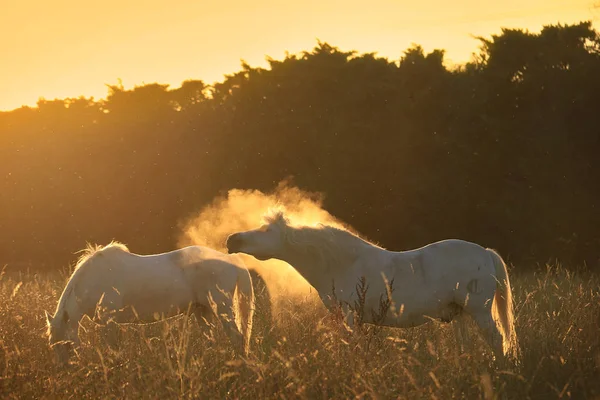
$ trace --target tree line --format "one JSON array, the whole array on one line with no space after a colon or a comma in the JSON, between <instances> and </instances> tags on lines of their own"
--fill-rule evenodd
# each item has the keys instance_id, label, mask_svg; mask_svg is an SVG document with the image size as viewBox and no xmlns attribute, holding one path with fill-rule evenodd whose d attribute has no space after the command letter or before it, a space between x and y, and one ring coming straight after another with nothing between
<instances>
[{"instance_id":1,"label":"tree line","mask_svg":"<svg viewBox=\"0 0 600 400\"><path fill-rule=\"evenodd\" d=\"M480 47L470 63L447 67L442 49L427 53L418 44L406 50L397 60L340 49L321 41L310 51L287 56L282 60L268 59L269 68L255 68L243 63L240 71L211 86L200 80L184 81L178 89L157 83L126 89L121 85L109 85L107 99L77 98L38 101L37 105L0 113L0 262L56 266L70 262L86 241L104 243L114 237L142 253L172 249L179 229L176 223L231 188L270 190L290 175L299 188L325 193L325 208L386 248L407 249L445 238L463 238L497 249L510 260L525 266L557 259L566 264L600 265L600 133L597 114L600 109L600 37L589 21L572 25L548 25L538 33L508 28L489 38L479 38Z\"/></svg>"}]
</instances>

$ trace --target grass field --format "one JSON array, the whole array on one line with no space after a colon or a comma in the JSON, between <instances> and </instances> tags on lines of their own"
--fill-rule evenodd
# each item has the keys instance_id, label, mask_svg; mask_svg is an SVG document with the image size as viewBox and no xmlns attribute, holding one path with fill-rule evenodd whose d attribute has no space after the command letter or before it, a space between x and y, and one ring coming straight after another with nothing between
<instances>
[{"instance_id":1,"label":"grass field","mask_svg":"<svg viewBox=\"0 0 600 400\"><path fill-rule=\"evenodd\" d=\"M85 319L81 328L82 347L70 366L61 368L54 364L45 333L44 309L53 312L66 279L64 274L20 274L7 268L0 281L0 398L184 398L221 399L304 398L308 399L351 398L470 399L504 397L511 399L600 398L600 278L590 273L573 273L559 267L545 267L533 272L510 271L516 300L517 328L522 353L520 369L506 370L496 369L487 348L471 326L472 347L462 355L457 354L451 325L433 322L421 327L403 330L363 327L363 333L351 339L334 326L312 302L295 299L285 301L274 323L264 288L257 284L258 300L252 342L252 352L248 359L237 358L221 328L201 330L193 318L180 318L148 326L122 328L120 346L114 350L107 346L101 329Z\"/></svg>"}]
</instances>

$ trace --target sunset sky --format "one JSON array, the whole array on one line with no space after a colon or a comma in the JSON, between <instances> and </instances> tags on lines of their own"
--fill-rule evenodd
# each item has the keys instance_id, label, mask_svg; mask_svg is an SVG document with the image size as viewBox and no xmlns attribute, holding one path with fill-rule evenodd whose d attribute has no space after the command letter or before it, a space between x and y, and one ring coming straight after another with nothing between
<instances>
[{"instance_id":1,"label":"sunset sky","mask_svg":"<svg viewBox=\"0 0 600 400\"><path fill-rule=\"evenodd\" d=\"M251 0L194 1L120 0L89 1L75 0L2 0L0 15L1 46L0 79L0 110L12 109L23 105L34 105L40 96L48 99L81 96L106 97L106 84L115 84L120 77L127 89L137 84L157 82L179 86L184 79L201 79L208 83L222 80L224 74L239 71L241 58L253 66L265 66L265 56L282 59L287 49L292 53L313 49L318 39L345 50L372 51L396 61L412 43L420 44L428 51L437 48L446 49L448 62L460 63L468 60L479 44L470 35L489 36L504 27L526 28L536 32L545 24L578 22L582 20L594 20L600 16L600 6L594 8L594 0L507 0L495 2L484 0L431 0L415 1L393 0L305 0L301 1Z\"/></svg>"}]
</instances>

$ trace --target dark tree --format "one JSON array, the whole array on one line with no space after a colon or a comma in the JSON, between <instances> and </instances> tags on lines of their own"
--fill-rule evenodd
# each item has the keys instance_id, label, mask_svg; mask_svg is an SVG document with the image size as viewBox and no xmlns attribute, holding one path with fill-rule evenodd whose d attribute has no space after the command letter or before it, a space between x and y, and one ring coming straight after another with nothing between
<instances>
[{"instance_id":1,"label":"dark tree","mask_svg":"<svg viewBox=\"0 0 600 400\"><path fill-rule=\"evenodd\" d=\"M445 66L442 49L426 54L418 44L406 50L398 61L340 49L320 41L313 50L279 60L269 59L269 69L255 68L243 63L240 71L211 86L196 80L185 81L178 89L155 83L127 89L120 85L109 85L107 100L86 99L40 100L37 106L0 113L0 262L61 266L72 260L73 252L89 241L102 243L116 237L140 251L155 252L173 248L179 220L211 201L213 197L233 187L269 190L290 175L301 188L325 193L326 208L387 248L406 249L454 236L497 248L512 261L525 265L557 258L566 264L599 266L600 227L600 138L597 112L600 108L600 39L590 23L547 26L539 33L508 29L490 38L480 38L481 48L471 63L451 69Z\"/></svg>"}]
</instances>

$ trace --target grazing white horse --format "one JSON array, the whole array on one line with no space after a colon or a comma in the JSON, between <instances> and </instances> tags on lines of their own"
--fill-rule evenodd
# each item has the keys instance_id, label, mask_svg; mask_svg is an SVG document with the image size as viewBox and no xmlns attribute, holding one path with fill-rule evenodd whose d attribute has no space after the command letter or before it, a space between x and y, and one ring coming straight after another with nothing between
<instances>
[{"instance_id":1,"label":"grazing white horse","mask_svg":"<svg viewBox=\"0 0 600 400\"><path fill-rule=\"evenodd\" d=\"M376 311L380 308L381 294L387 297L393 306L387 312L383 321L373 321L373 314L364 312L364 322L400 328L417 326L425 323L431 318L449 322L464 313L470 315L474 319L488 343L501 360L506 356L516 356L516 337L514 325L512 293L505 263L495 251L461 240L445 240L413 250L399 252L389 251L368 242L345 230L323 225L316 227L293 227L282 211L265 216L266 224L257 229L230 235L227 240L228 253L245 253L262 260L274 258L285 261L292 266L315 288L325 305L331 310L328 297L332 292L332 282L335 287L335 296L342 305L349 326L354 327L354 314L347 308L357 300L357 280L364 277L369 288L364 300L364 310L371 309Z\"/></svg>"},{"instance_id":2,"label":"grazing white horse","mask_svg":"<svg viewBox=\"0 0 600 400\"><path fill-rule=\"evenodd\" d=\"M80 320L86 315L96 323L140 324L151 323L178 315L194 313L199 323L203 319L210 321L215 316L219 318L237 351L248 354L254 311L254 296L252 282L248 271L240 257L222 253L206 247L192 246L161 254L151 255L139 255L131 253L124 244L113 242L106 246L88 246L79 260L60 298L54 317L46 312L49 340L61 363L68 362L70 344L79 345L78 330Z\"/></svg>"}]
</instances>

